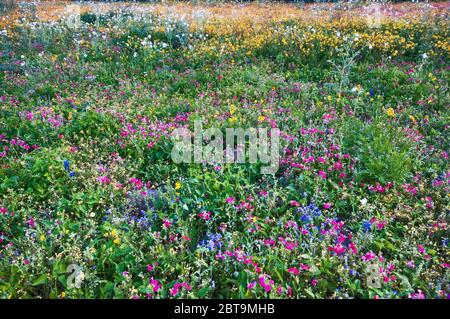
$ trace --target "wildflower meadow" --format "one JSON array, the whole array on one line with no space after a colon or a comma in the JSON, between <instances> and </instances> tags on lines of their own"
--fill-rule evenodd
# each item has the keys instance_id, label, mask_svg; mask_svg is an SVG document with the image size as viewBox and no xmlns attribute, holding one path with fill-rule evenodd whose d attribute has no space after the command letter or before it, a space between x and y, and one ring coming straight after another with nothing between
<instances>
[{"instance_id":1,"label":"wildflower meadow","mask_svg":"<svg viewBox=\"0 0 450 319\"><path fill-rule=\"evenodd\" d=\"M115 298L127 299L268 298L295 299L450 299L449 216L450 204L449 2L295 2L167 1L163 2L33 1L1 0L0 13L0 299L42 298L46 299Z\"/></svg>"}]
</instances>

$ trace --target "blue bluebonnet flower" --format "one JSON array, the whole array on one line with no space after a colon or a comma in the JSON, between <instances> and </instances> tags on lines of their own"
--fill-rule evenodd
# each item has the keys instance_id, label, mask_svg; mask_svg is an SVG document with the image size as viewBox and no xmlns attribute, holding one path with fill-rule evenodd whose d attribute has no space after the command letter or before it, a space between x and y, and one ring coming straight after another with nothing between
<instances>
[{"instance_id":1,"label":"blue bluebonnet flower","mask_svg":"<svg viewBox=\"0 0 450 319\"><path fill-rule=\"evenodd\" d=\"M210 250L219 249L221 248L223 244L222 239L222 235L218 233L214 234L210 233L208 233L205 239L199 242L198 247L204 247Z\"/></svg>"},{"instance_id":2,"label":"blue bluebonnet flower","mask_svg":"<svg viewBox=\"0 0 450 319\"><path fill-rule=\"evenodd\" d=\"M322 215L322 214L321 210L314 204L312 203L307 206L298 207L297 212L301 214L300 218L302 222L307 223L312 221L316 219Z\"/></svg>"},{"instance_id":3,"label":"blue bluebonnet flower","mask_svg":"<svg viewBox=\"0 0 450 319\"><path fill-rule=\"evenodd\" d=\"M66 158L64 161L64 166L65 170L69 172L70 170L69 162Z\"/></svg>"},{"instance_id":4,"label":"blue bluebonnet flower","mask_svg":"<svg viewBox=\"0 0 450 319\"><path fill-rule=\"evenodd\" d=\"M75 175L75 174L72 170L69 174L70 177L74 177Z\"/></svg>"},{"instance_id":5,"label":"blue bluebonnet flower","mask_svg":"<svg viewBox=\"0 0 450 319\"><path fill-rule=\"evenodd\" d=\"M362 225L363 229L365 232L369 232L371 229L372 224L371 223L370 221L363 221Z\"/></svg>"},{"instance_id":6,"label":"blue bluebonnet flower","mask_svg":"<svg viewBox=\"0 0 450 319\"><path fill-rule=\"evenodd\" d=\"M375 93L373 88L371 88L370 91L370 97L373 97Z\"/></svg>"}]
</instances>

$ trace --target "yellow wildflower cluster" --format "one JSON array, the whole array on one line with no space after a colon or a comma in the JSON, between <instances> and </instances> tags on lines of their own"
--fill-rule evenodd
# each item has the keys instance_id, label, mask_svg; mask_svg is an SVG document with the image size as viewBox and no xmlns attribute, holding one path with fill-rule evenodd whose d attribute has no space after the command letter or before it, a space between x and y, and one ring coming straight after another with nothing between
<instances>
[{"instance_id":1,"label":"yellow wildflower cluster","mask_svg":"<svg viewBox=\"0 0 450 319\"><path fill-rule=\"evenodd\" d=\"M120 240L118 232L114 229L113 230L104 234L104 237L112 239L114 244L119 245L121 241Z\"/></svg>"}]
</instances>

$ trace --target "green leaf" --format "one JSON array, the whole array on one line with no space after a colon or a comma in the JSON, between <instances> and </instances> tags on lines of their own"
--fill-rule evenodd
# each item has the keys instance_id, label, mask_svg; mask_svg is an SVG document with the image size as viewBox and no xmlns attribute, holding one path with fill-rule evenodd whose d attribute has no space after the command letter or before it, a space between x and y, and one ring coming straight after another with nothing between
<instances>
[{"instance_id":1,"label":"green leaf","mask_svg":"<svg viewBox=\"0 0 450 319\"><path fill-rule=\"evenodd\" d=\"M34 280L32 285L35 286L36 286L46 283L48 279L47 274L43 274L41 275L35 280Z\"/></svg>"}]
</instances>

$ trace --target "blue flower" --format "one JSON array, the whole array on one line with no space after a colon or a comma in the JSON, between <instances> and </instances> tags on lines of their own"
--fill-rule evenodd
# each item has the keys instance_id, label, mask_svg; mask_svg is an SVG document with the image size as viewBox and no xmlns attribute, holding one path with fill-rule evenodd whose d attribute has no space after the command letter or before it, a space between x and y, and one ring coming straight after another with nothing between
<instances>
[{"instance_id":1,"label":"blue flower","mask_svg":"<svg viewBox=\"0 0 450 319\"><path fill-rule=\"evenodd\" d=\"M199 242L198 247L204 247L208 249L209 250L213 250L216 248L220 249L223 243L222 242L222 237L220 233L214 234L208 233L205 239Z\"/></svg>"},{"instance_id":2,"label":"blue flower","mask_svg":"<svg viewBox=\"0 0 450 319\"><path fill-rule=\"evenodd\" d=\"M370 221L363 221L362 226L363 226L363 230L366 232L368 232L372 229L371 228L372 225Z\"/></svg>"},{"instance_id":3,"label":"blue flower","mask_svg":"<svg viewBox=\"0 0 450 319\"><path fill-rule=\"evenodd\" d=\"M314 204L312 203L307 206L298 207L297 212L301 214L300 219L303 223L311 222L315 220L322 215L322 214L321 210Z\"/></svg>"},{"instance_id":4,"label":"blue flower","mask_svg":"<svg viewBox=\"0 0 450 319\"><path fill-rule=\"evenodd\" d=\"M69 174L70 177L74 177L75 175L75 174L72 170Z\"/></svg>"},{"instance_id":5,"label":"blue flower","mask_svg":"<svg viewBox=\"0 0 450 319\"><path fill-rule=\"evenodd\" d=\"M373 97L375 93L373 88L371 88L370 91L370 97Z\"/></svg>"},{"instance_id":6,"label":"blue flower","mask_svg":"<svg viewBox=\"0 0 450 319\"><path fill-rule=\"evenodd\" d=\"M70 171L69 161L66 159L64 161L64 167L66 171Z\"/></svg>"}]
</instances>

